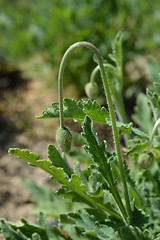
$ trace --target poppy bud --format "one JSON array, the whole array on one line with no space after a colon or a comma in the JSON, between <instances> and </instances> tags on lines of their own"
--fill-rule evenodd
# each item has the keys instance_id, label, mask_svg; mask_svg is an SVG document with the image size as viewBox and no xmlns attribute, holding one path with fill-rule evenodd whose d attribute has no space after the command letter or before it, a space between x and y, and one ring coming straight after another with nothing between
<instances>
[{"instance_id":1,"label":"poppy bud","mask_svg":"<svg viewBox=\"0 0 160 240\"><path fill-rule=\"evenodd\" d=\"M96 99L97 98L99 93L99 89L97 83L95 82L90 82L85 85L85 90L86 94L88 97L88 98L92 99Z\"/></svg>"},{"instance_id":2,"label":"poppy bud","mask_svg":"<svg viewBox=\"0 0 160 240\"><path fill-rule=\"evenodd\" d=\"M60 148L62 152L67 153L70 151L71 147L72 140L72 136L71 133L67 127L63 127L65 128L59 128L57 132L56 139Z\"/></svg>"},{"instance_id":3,"label":"poppy bud","mask_svg":"<svg viewBox=\"0 0 160 240\"><path fill-rule=\"evenodd\" d=\"M147 153L149 152L145 151L141 153L140 154L138 158L138 163L141 168L146 169L150 168L152 165L154 161L154 154L151 152Z\"/></svg>"}]
</instances>

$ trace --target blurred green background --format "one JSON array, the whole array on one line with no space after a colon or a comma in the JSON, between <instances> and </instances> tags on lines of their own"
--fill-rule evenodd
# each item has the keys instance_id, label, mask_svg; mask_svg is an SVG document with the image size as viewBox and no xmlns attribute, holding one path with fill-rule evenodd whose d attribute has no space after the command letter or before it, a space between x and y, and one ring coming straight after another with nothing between
<instances>
[{"instance_id":1,"label":"blurred green background","mask_svg":"<svg viewBox=\"0 0 160 240\"><path fill-rule=\"evenodd\" d=\"M159 29L160 23L160 4L159 0L121 0L123 1L115 0L109 1L103 0L27 0L0 0L0 88L1 98L9 102L9 106L16 105L16 100L13 101L12 90L8 95L8 88L16 88L20 86L24 79L30 79L34 82L37 78L39 82L43 82L43 92L47 89L57 89L57 82L58 68L62 57L67 48L76 41L89 41L97 46L102 54L103 58L109 61L108 54L111 53L112 42L116 35L120 30L123 34L124 90L124 96L130 100L141 91L145 91L147 85L158 78L160 54L158 50L160 46L160 33ZM74 51L68 62L66 67L64 84L66 88L65 96L76 97L85 96L84 85L89 79L91 72L96 65L93 59L92 53L88 50L82 48ZM39 87L36 84L34 94L46 99L43 94L38 92ZM24 117L25 123L23 127L27 128L30 117ZM5 112L3 104L0 104L0 111ZM31 102L32 108L36 107ZM36 101L40 101L37 97ZM33 113L36 114L36 109Z\"/></svg>"},{"instance_id":2,"label":"blurred green background","mask_svg":"<svg viewBox=\"0 0 160 240\"><path fill-rule=\"evenodd\" d=\"M0 43L0 53L1 65L4 61L24 70L34 71L44 77L50 71L54 70L56 74L63 54L69 45L77 41L85 40L91 42L97 46L106 59L111 47L111 43L118 31L122 31L124 38L124 64L130 60L135 58L139 55L144 56L151 54L152 56L159 57L158 50L160 46L160 34L159 30L160 22L160 4L159 0L121 0L123 1L115 0L110 1L102 0L27 0L29 1L21 0L0 0L0 30L1 34ZM76 50L71 61L67 65L65 84L69 83L78 84L80 95L84 87L84 83L88 82L89 74L95 65L92 60L92 55L90 51L82 50Z\"/></svg>"}]
</instances>

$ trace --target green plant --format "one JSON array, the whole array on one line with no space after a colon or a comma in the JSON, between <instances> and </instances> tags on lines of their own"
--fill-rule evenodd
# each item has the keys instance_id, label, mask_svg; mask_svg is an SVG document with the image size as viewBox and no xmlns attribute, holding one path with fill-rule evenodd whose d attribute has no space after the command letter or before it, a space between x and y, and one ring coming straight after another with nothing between
<instances>
[{"instance_id":1,"label":"green plant","mask_svg":"<svg viewBox=\"0 0 160 240\"><path fill-rule=\"evenodd\" d=\"M25 219L22 219L22 225L17 225L10 223L3 219L1 221L1 232L6 240L13 239L17 240L36 239L48 240L55 239L111 239L116 240L121 239L126 240L130 239L143 240L156 240L160 239L160 223L159 219L160 207L160 192L159 188L160 182L160 164L158 160L160 156L160 151L159 144L160 140L156 132L159 122L159 117L160 113L159 102L155 101L160 93L160 84L157 83L158 89L146 90L151 94L147 96L149 102L148 107L152 109L156 118L156 122L152 127L151 137L140 129L134 128L132 123L127 123L116 121L113 103L113 100L117 108L115 98L111 96L110 84L107 75L110 71L110 69L106 72L102 58L96 47L90 43L86 42L78 42L69 47L62 59L59 71L58 83L59 102L52 103L52 107L46 109L38 119L53 118L60 117L60 130L63 129L68 132L64 123L64 118L70 118L76 121L82 122L82 127L83 131L79 140L86 152L85 155L80 146L79 151L71 151L67 154L75 159L74 167L71 167L67 159L66 151L62 150L63 154L53 145L49 145L48 150L48 154L49 160L41 160L38 154L16 148L9 148L9 154L24 159L31 165L39 167L51 175L51 180L57 182L62 185L56 192L59 196L74 202L84 204L80 210L68 213L60 214L58 226L51 227L45 218L44 214L40 213L39 218L39 226L32 224ZM96 56L100 71L105 92L108 108L108 112L105 107L101 107L95 100L85 99L78 101L68 98L63 99L63 78L65 67L69 54L76 48L81 46L89 48ZM108 152L106 141L100 141L93 125L94 122L109 125L112 129L114 141L114 152ZM138 157L142 151L154 152L154 164L147 169L138 168ZM131 170L123 158L119 138L119 134L132 134L133 138L127 141L126 156L130 156L129 162L132 166ZM81 159L84 163L86 159L86 168L82 170L78 159ZM141 119L141 112L137 111L133 116L137 120ZM116 62L122 53L115 54ZM58 139L61 143L64 139ZM144 112L149 110L142 109ZM119 37L116 42L119 43ZM138 105L136 109L140 109ZM121 107L116 111L120 111Z\"/></svg>"}]
</instances>

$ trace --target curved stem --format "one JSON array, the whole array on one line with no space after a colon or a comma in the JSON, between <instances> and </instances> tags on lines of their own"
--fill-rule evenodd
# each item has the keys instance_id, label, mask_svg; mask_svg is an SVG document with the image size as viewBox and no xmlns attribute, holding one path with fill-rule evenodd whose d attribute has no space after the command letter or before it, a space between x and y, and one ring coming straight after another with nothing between
<instances>
[{"instance_id":1,"label":"curved stem","mask_svg":"<svg viewBox=\"0 0 160 240\"><path fill-rule=\"evenodd\" d=\"M97 73L98 73L100 69L99 65L97 65L92 72L90 78L90 82L94 82L95 81L95 77ZM105 68L105 64L103 64L104 66Z\"/></svg>"},{"instance_id":2,"label":"curved stem","mask_svg":"<svg viewBox=\"0 0 160 240\"><path fill-rule=\"evenodd\" d=\"M160 117L156 122L153 128L150 139L148 145L147 152L149 153L151 150L153 139L157 130L157 129L160 124Z\"/></svg>"},{"instance_id":3,"label":"curved stem","mask_svg":"<svg viewBox=\"0 0 160 240\"><path fill-rule=\"evenodd\" d=\"M60 104L59 109L60 107L60 127L64 127L63 105L63 92L62 88L64 71L66 62L72 50L78 47L83 46L93 51L93 52L96 56L98 61L102 79L105 91L106 99L107 99L108 107L112 124L112 128L114 139L115 145L115 149L119 165L120 174L124 192L124 196L126 204L127 213L129 218L131 218L131 209L128 191L125 174L123 166L123 162L121 154L120 146L116 124L116 121L111 96L109 85L106 74L105 69L103 65L103 60L97 48L92 44L88 42L82 41L83 42L78 42L70 46L65 53L62 59L59 70L58 83L59 102Z\"/></svg>"}]
</instances>

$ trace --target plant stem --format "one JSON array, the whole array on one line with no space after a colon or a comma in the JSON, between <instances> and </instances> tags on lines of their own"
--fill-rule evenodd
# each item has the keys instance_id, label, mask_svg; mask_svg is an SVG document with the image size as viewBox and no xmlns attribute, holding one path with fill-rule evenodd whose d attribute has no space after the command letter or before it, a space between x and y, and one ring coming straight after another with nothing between
<instances>
[{"instance_id":1,"label":"plant stem","mask_svg":"<svg viewBox=\"0 0 160 240\"><path fill-rule=\"evenodd\" d=\"M112 173L109 168L108 170L105 166L105 168L108 172L105 174L109 177L105 178L107 179L109 184L111 188L112 189L110 189L112 193L115 200L117 206L126 225L128 224L128 221L126 211L123 204L121 199L119 195L119 193L116 187L115 186L113 176L112 177Z\"/></svg>"},{"instance_id":2,"label":"plant stem","mask_svg":"<svg viewBox=\"0 0 160 240\"><path fill-rule=\"evenodd\" d=\"M117 91L119 92L115 92L115 94L113 94L113 92L112 91L112 96L114 95L114 104L116 107L119 120L123 122L123 123L127 123L127 120L124 106L122 94L122 91ZM100 69L99 65L95 67L91 74L90 78L90 82L94 82L95 80L96 75ZM128 142L129 138L128 134L125 134L124 136L125 146L128 147ZM103 63L103 66L107 68L108 64L109 63ZM122 73L121 74L122 76ZM110 88L111 90L111 87Z\"/></svg>"},{"instance_id":3,"label":"plant stem","mask_svg":"<svg viewBox=\"0 0 160 240\"><path fill-rule=\"evenodd\" d=\"M97 48L92 44L88 42L82 41L83 42L78 42L70 46L65 53L62 59L59 70L58 83L59 102L60 118L60 125L63 129L64 125L63 106L63 89L62 91L63 83L63 78L65 66L66 63L70 53L72 52L72 50L78 47L83 46L93 51L93 52L96 56L98 61L102 79L104 87L109 111L112 123L112 128L115 145L115 150L117 157L119 165L120 174L124 192L124 196L126 204L126 208L127 212L129 218L131 218L131 209L128 191L125 174L123 166L123 162L121 153L120 146L116 124L116 122L112 100L109 85L106 74L105 69L103 65L103 60Z\"/></svg>"},{"instance_id":4,"label":"plant stem","mask_svg":"<svg viewBox=\"0 0 160 240\"><path fill-rule=\"evenodd\" d=\"M90 82L94 82L95 81L95 77L97 73L98 73L100 69L99 65L97 65L93 70L90 77ZM104 66L105 68L105 64L103 64Z\"/></svg>"},{"instance_id":5,"label":"plant stem","mask_svg":"<svg viewBox=\"0 0 160 240\"><path fill-rule=\"evenodd\" d=\"M157 129L160 124L160 117L156 122L153 128L150 139L148 145L147 152L149 153L151 151L153 139L156 133Z\"/></svg>"}]
</instances>

